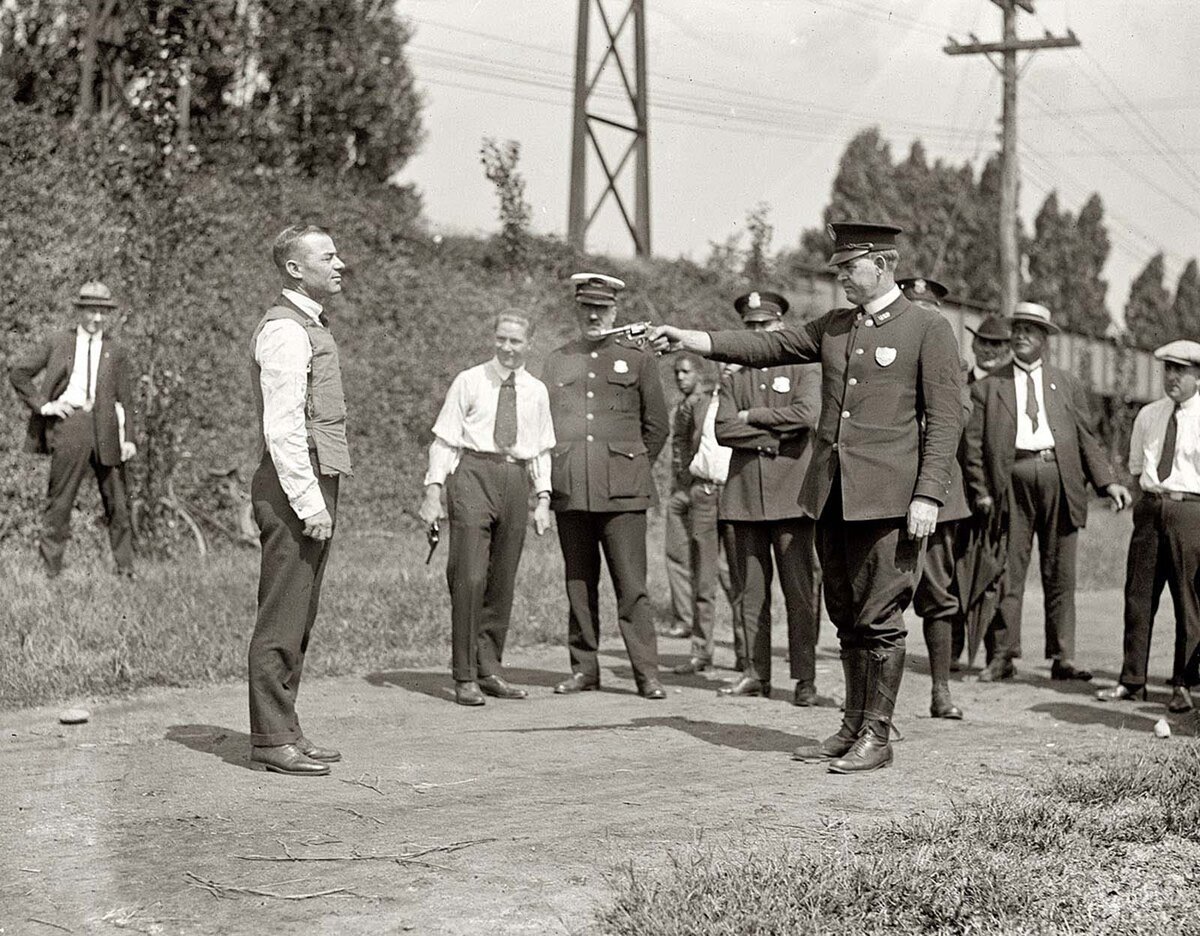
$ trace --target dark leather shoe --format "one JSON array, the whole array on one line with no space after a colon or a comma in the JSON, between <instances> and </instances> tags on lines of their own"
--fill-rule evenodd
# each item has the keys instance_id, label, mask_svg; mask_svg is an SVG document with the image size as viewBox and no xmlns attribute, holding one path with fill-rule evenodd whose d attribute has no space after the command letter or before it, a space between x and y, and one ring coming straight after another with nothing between
<instances>
[{"instance_id":1,"label":"dark leather shoe","mask_svg":"<svg viewBox=\"0 0 1200 936\"><path fill-rule=\"evenodd\" d=\"M1091 672L1076 666L1070 661L1053 660L1051 668L1051 679L1058 681L1076 680L1081 681L1089 681L1094 677Z\"/></svg>"},{"instance_id":2,"label":"dark leather shoe","mask_svg":"<svg viewBox=\"0 0 1200 936\"><path fill-rule=\"evenodd\" d=\"M709 661L703 660L693 657L686 662L678 665L673 668L672 672L679 675L690 675L697 674L713 669L713 664Z\"/></svg>"},{"instance_id":3,"label":"dark leather shoe","mask_svg":"<svg viewBox=\"0 0 1200 936\"><path fill-rule=\"evenodd\" d=\"M1010 659L997 657L982 670L978 677L978 681L986 683L1011 679L1016 673L1016 667Z\"/></svg>"},{"instance_id":4,"label":"dark leather shoe","mask_svg":"<svg viewBox=\"0 0 1200 936\"><path fill-rule=\"evenodd\" d=\"M649 678L643 682L639 690L640 695L647 700L662 700L666 698L666 693L662 685L656 678Z\"/></svg>"},{"instance_id":5,"label":"dark leather shoe","mask_svg":"<svg viewBox=\"0 0 1200 936\"><path fill-rule=\"evenodd\" d=\"M805 745L797 747L792 754L792 759L800 761L828 760L846 756L858 738L843 725L836 734L815 745Z\"/></svg>"},{"instance_id":6,"label":"dark leather shoe","mask_svg":"<svg viewBox=\"0 0 1200 936\"><path fill-rule=\"evenodd\" d=\"M554 688L555 694L570 694L588 691L597 691L600 687L600 680L598 676L590 676L580 673L573 673L570 677L557 684Z\"/></svg>"},{"instance_id":7,"label":"dark leather shoe","mask_svg":"<svg viewBox=\"0 0 1200 936\"><path fill-rule=\"evenodd\" d=\"M754 678L744 676L735 682L721 686L717 691L718 696L737 696L760 697L769 698L771 691L770 685Z\"/></svg>"},{"instance_id":8,"label":"dark leather shoe","mask_svg":"<svg viewBox=\"0 0 1200 936\"><path fill-rule=\"evenodd\" d=\"M1191 711L1194 707L1192 697L1189 689L1184 686L1175 686L1172 697L1167 707L1170 712L1175 713L1183 713Z\"/></svg>"},{"instance_id":9,"label":"dark leather shoe","mask_svg":"<svg viewBox=\"0 0 1200 936\"><path fill-rule=\"evenodd\" d=\"M260 769L298 776L322 776L331 773L328 764L319 762L308 757L294 743L274 746L252 746L250 761Z\"/></svg>"},{"instance_id":10,"label":"dark leather shoe","mask_svg":"<svg viewBox=\"0 0 1200 936\"><path fill-rule=\"evenodd\" d=\"M870 771L890 766L893 756L890 740L878 737L873 730L865 729L846 755L832 762L828 769L830 773L844 774Z\"/></svg>"},{"instance_id":11,"label":"dark leather shoe","mask_svg":"<svg viewBox=\"0 0 1200 936\"><path fill-rule=\"evenodd\" d=\"M301 736L295 743L296 747L309 758L316 761L327 763L338 762L342 757L341 753L335 749L318 747L305 737Z\"/></svg>"},{"instance_id":12,"label":"dark leather shoe","mask_svg":"<svg viewBox=\"0 0 1200 936\"><path fill-rule=\"evenodd\" d=\"M484 694L503 699L526 699L528 694L526 690L513 686L497 675L482 677L478 680L478 685Z\"/></svg>"},{"instance_id":13,"label":"dark leather shoe","mask_svg":"<svg viewBox=\"0 0 1200 936\"><path fill-rule=\"evenodd\" d=\"M813 682L798 680L795 684L792 701L793 705L799 707L810 707L820 705L820 699Z\"/></svg>"},{"instance_id":14,"label":"dark leather shoe","mask_svg":"<svg viewBox=\"0 0 1200 936\"><path fill-rule=\"evenodd\" d=\"M691 630L678 625L674 625L666 631L666 636L673 638L682 639L691 637Z\"/></svg>"},{"instance_id":15,"label":"dark leather shoe","mask_svg":"<svg viewBox=\"0 0 1200 936\"><path fill-rule=\"evenodd\" d=\"M455 700L457 704L467 706L480 706L485 705L486 701L478 683L474 681L457 681L455 688Z\"/></svg>"},{"instance_id":16,"label":"dark leather shoe","mask_svg":"<svg viewBox=\"0 0 1200 936\"><path fill-rule=\"evenodd\" d=\"M136 580L136 574L133 568L118 568L115 573L117 577L132 581Z\"/></svg>"},{"instance_id":17,"label":"dark leather shoe","mask_svg":"<svg viewBox=\"0 0 1200 936\"><path fill-rule=\"evenodd\" d=\"M1102 702L1131 701L1135 700L1146 701L1146 690L1145 686L1134 688L1118 683L1114 688L1098 690L1096 694L1097 700Z\"/></svg>"},{"instance_id":18,"label":"dark leather shoe","mask_svg":"<svg viewBox=\"0 0 1200 936\"><path fill-rule=\"evenodd\" d=\"M935 687L932 692L930 713L931 717L952 720L960 720L964 717L962 711L953 703L948 689Z\"/></svg>"}]
</instances>

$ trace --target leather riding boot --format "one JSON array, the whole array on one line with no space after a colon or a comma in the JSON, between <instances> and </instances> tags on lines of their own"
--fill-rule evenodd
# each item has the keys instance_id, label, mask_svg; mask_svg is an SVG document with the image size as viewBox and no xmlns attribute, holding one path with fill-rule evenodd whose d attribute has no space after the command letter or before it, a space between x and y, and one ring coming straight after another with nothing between
<instances>
[{"instance_id":1,"label":"leather riding boot","mask_svg":"<svg viewBox=\"0 0 1200 936\"><path fill-rule=\"evenodd\" d=\"M949 674L952 651L953 625L951 620L943 618L934 618L923 621L923 631L928 652L932 684L930 713L932 717L957 720L962 719L963 715L961 710L953 704L949 686Z\"/></svg>"},{"instance_id":2,"label":"leather riding boot","mask_svg":"<svg viewBox=\"0 0 1200 936\"><path fill-rule=\"evenodd\" d=\"M869 662L866 678L866 704L862 717L863 723L859 736L846 755L830 763L829 771L840 774L869 771L889 766L893 760L890 739L891 726L895 703L903 676L905 651L903 647L866 651Z\"/></svg>"},{"instance_id":3,"label":"leather riding boot","mask_svg":"<svg viewBox=\"0 0 1200 936\"><path fill-rule=\"evenodd\" d=\"M792 756L796 760L822 760L842 757L852 748L861 731L865 699L868 658L868 651L861 648L843 646L840 653L846 686L842 725L836 733L819 744L801 746L795 749Z\"/></svg>"}]
</instances>

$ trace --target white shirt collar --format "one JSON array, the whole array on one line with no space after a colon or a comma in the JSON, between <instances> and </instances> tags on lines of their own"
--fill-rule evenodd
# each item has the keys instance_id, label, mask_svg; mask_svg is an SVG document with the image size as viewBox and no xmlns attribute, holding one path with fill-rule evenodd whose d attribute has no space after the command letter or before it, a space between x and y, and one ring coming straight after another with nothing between
<instances>
[{"instance_id":1,"label":"white shirt collar","mask_svg":"<svg viewBox=\"0 0 1200 936\"><path fill-rule=\"evenodd\" d=\"M1041 369L1043 362L1043 358L1038 358L1035 362L1025 363L1014 356L1013 361L1014 366L1027 373L1032 374Z\"/></svg>"},{"instance_id":2,"label":"white shirt collar","mask_svg":"<svg viewBox=\"0 0 1200 936\"><path fill-rule=\"evenodd\" d=\"M497 357L493 357L488 363L489 365L500 378L501 381L507 380L510 374L515 374L520 375L525 369L523 365L514 370L510 370L500 363Z\"/></svg>"},{"instance_id":3,"label":"white shirt collar","mask_svg":"<svg viewBox=\"0 0 1200 936\"><path fill-rule=\"evenodd\" d=\"M982 368L976 364L972 369L976 381L985 379L991 372Z\"/></svg>"},{"instance_id":4,"label":"white shirt collar","mask_svg":"<svg viewBox=\"0 0 1200 936\"><path fill-rule=\"evenodd\" d=\"M900 290L897 286L893 285L891 289L883 295L863 304L863 308L866 314L873 315L881 311L899 298L901 294Z\"/></svg>"},{"instance_id":5,"label":"white shirt collar","mask_svg":"<svg viewBox=\"0 0 1200 936\"><path fill-rule=\"evenodd\" d=\"M99 340L103 340L103 329L98 329L95 333L89 334L83 326L79 325L77 328L77 339L80 338L86 341L92 339Z\"/></svg>"},{"instance_id":6,"label":"white shirt collar","mask_svg":"<svg viewBox=\"0 0 1200 936\"><path fill-rule=\"evenodd\" d=\"M319 321L319 318L323 311L323 307L309 296L292 289L284 288L282 291L283 296L312 318Z\"/></svg>"},{"instance_id":7,"label":"white shirt collar","mask_svg":"<svg viewBox=\"0 0 1200 936\"><path fill-rule=\"evenodd\" d=\"M1179 404L1180 411L1190 413L1200 407L1200 392Z\"/></svg>"}]
</instances>

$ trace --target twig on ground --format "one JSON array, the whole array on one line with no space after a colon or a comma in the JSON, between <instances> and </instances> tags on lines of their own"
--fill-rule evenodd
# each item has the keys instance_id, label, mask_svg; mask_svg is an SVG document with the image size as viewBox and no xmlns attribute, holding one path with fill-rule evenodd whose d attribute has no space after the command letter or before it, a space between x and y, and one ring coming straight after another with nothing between
<instances>
[{"instance_id":1,"label":"twig on ground","mask_svg":"<svg viewBox=\"0 0 1200 936\"><path fill-rule=\"evenodd\" d=\"M334 807L338 811L342 811L364 820L369 820L381 825L385 824L383 820L373 816L365 815L353 809L344 807Z\"/></svg>"},{"instance_id":2,"label":"twig on ground","mask_svg":"<svg viewBox=\"0 0 1200 936\"><path fill-rule=\"evenodd\" d=\"M38 918L30 917L26 921L37 923L70 933L74 931L69 928L53 922Z\"/></svg>"},{"instance_id":3,"label":"twig on ground","mask_svg":"<svg viewBox=\"0 0 1200 936\"><path fill-rule=\"evenodd\" d=\"M252 895L284 900L304 900L340 894L345 894L349 896L362 896L346 888L334 888L317 892L294 894L280 894L260 888L248 887L226 884L204 879L190 872L184 872L190 884L208 891L216 897L225 897L238 894Z\"/></svg>"},{"instance_id":4,"label":"twig on ground","mask_svg":"<svg viewBox=\"0 0 1200 936\"><path fill-rule=\"evenodd\" d=\"M477 777L442 783L422 782L398 781L410 786L416 793L423 794L434 788L445 787L464 784L477 781Z\"/></svg>"},{"instance_id":5,"label":"twig on ground","mask_svg":"<svg viewBox=\"0 0 1200 936\"><path fill-rule=\"evenodd\" d=\"M453 852L478 845L496 841L496 838L481 838L450 843L445 845L433 846L406 853L330 855L326 856L293 856L285 847L285 856L274 856L253 854L229 856L235 859L250 861L277 862L318 862L383 860L387 861L412 862L426 855L440 852L445 853Z\"/></svg>"},{"instance_id":6,"label":"twig on ground","mask_svg":"<svg viewBox=\"0 0 1200 936\"><path fill-rule=\"evenodd\" d=\"M386 795L382 789L377 785L372 784L362 779L367 775L363 774L359 778L355 779L339 778L340 782L361 786L374 791L380 795ZM376 775L376 784L380 778Z\"/></svg>"}]
</instances>

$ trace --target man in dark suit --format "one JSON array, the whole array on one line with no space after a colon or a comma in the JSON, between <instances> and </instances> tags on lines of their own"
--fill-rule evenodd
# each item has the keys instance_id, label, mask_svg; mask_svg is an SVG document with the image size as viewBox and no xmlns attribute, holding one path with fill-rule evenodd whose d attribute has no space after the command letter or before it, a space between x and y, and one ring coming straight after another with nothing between
<instances>
[{"instance_id":1,"label":"man in dark suit","mask_svg":"<svg viewBox=\"0 0 1200 936\"><path fill-rule=\"evenodd\" d=\"M328 328L327 302L341 292L343 263L329 234L315 226L293 225L279 234L273 246L273 259L283 281L282 293L260 321L251 340L252 385L263 452L250 489L262 547L257 618L248 653L251 762L271 771L304 776L328 775L329 763L341 760L338 750L318 746L305 738L295 705L335 526L340 477L352 473L346 430L346 411L337 345Z\"/></svg>"},{"instance_id":2,"label":"man in dark suit","mask_svg":"<svg viewBox=\"0 0 1200 936\"><path fill-rule=\"evenodd\" d=\"M70 538L71 513L83 476L91 469L98 483L118 576L134 578L132 528L123 465L136 454L134 424L135 406L131 365L124 349L103 331L105 313L117 306L103 282L85 282L74 302L80 317L76 328L51 336L12 363L10 374L12 385L31 411L25 450L51 456L47 504L44 512L39 549L48 575L55 578L62 570L64 550ZM35 382L39 373L45 374L40 384Z\"/></svg>"},{"instance_id":3,"label":"man in dark suit","mask_svg":"<svg viewBox=\"0 0 1200 936\"><path fill-rule=\"evenodd\" d=\"M543 380L548 389L556 445L552 453L551 496L564 563L569 612L569 643L572 675L554 688L561 695L600 688L598 593L601 551L606 558L617 601L618 620L639 693L646 699L666 698L659 679L656 638L646 584L646 511L653 500L651 466L668 439L668 415L655 356L612 335L617 292L625 287L621 280L601 274L574 274L576 314L581 336L550 353L543 368Z\"/></svg>"},{"instance_id":4,"label":"man in dark suit","mask_svg":"<svg viewBox=\"0 0 1200 936\"><path fill-rule=\"evenodd\" d=\"M1030 302L1019 302L1011 315L1014 362L972 385L972 410L967 432L966 474L969 493L976 511L988 512L1006 503L1010 517L1005 586L994 627L995 655L979 678L985 682L1009 678L1016 672L1013 660L1021 655L1020 627L1026 575L1034 536L1038 538L1046 618L1045 655L1050 661L1053 680L1091 680L1092 673L1075 665L1075 586L1077 538L1087 518L1087 482L1108 496L1116 509L1123 509L1131 500L1128 490L1118 483L1101 445L1092 432L1086 392L1072 375L1042 360L1049 335L1059 331L1046 307Z\"/></svg>"},{"instance_id":5,"label":"man in dark suit","mask_svg":"<svg viewBox=\"0 0 1200 936\"><path fill-rule=\"evenodd\" d=\"M910 303L895 285L897 227L883 224L838 223L828 226L835 245L830 261L853 308L838 308L795 329L758 333L736 331L709 333L658 325L650 334L656 348L687 350L756 367L792 363L822 364L822 407L810 465L798 498L806 516L819 520L818 539L826 605L839 637L847 689L843 722L838 732L820 745L798 749L795 758L828 760L835 774L871 770L891 764L890 730L894 705L903 674L906 630L903 617L918 582L924 539L934 532L939 513L950 493L953 460L961 431L961 372L958 348L950 324L934 310Z\"/></svg>"},{"instance_id":6,"label":"man in dark suit","mask_svg":"<svg viewBox=\"0 0 1200 936\"><path fill-rule=\"evenodd\" d=\"M787 364L769 368L745 367L723 377L715 425L717 441L732 449L728 478L720 497L719 516L731 529L734 550L729 563L734 602L739 609L748 663L741 678L717 690L723 696L769 696L771 689L771 614L773 570L778 569L787 614L790 675L795 681L793 704L807 706L817 704L815 657L819 628L819 568L816 557L814 520L805 515L796 495L808 470L821 402L821 378L819 365ZM778 293L762 291L741 296L733 303L748 331L777 331L790 304Z\"/></svg>"}]
</instances>

